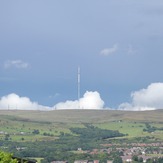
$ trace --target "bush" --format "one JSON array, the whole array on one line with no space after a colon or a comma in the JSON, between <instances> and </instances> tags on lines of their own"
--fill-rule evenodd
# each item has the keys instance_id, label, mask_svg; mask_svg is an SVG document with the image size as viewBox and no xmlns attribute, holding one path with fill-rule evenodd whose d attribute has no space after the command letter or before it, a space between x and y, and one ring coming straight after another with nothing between
<instances>
[{"instance_id":1,"label":"bush","mask_svg":"<svg viewBox=\"0 0 163 163\"><path fill-rule=\"evenodd\" d=\"M18 161L17 160L12 158L12 154L3 152L4 151L0 151L0 163L18 163Z\"/></svg>"}]
</instances>

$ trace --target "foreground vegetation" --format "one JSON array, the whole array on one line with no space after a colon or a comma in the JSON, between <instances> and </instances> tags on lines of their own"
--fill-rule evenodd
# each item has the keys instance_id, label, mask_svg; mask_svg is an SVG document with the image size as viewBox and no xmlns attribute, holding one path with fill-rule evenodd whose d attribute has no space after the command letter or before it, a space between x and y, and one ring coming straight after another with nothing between
<instances>
[{"instance_id":1,"label":"foreground vegetation","mask_svg":"<svg viewBox=\"0 0 163 163\"><path fill-rule=\"evenodd\" d=\"M12 154L1 151L0 152L0 162L3 163L18 163L18 161L17 160L12 158Z\"/></svg>"}]
</instances>

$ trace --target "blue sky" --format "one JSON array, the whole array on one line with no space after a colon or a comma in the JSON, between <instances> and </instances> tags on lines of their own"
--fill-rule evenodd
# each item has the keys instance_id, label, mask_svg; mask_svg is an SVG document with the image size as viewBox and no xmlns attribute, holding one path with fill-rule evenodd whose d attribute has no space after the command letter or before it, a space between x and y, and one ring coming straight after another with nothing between
<instances>
[{"instance_id":1,"label":"blue sky","mask_svg":"<svg viewBox=\"0 0 163 163\"><path fill-rule=\"evenodd\" d=\"M163 80L162 72L163 66L162 62L163 56L163 0L82 0L78 1L72 0L23 0L9 0L7 1L0 1L0 78L0 96L2 97L12 93L25 97L37 102L42 105L51 106L63 101L77 99L77 68L80 64L81 72L81 97L87 91L97 91L105 103L105 106L115 108L124 102L129 102L132 100L130 96L131 93L148 87L151 83L162 82Z\"/></svg>"}]
</instances>

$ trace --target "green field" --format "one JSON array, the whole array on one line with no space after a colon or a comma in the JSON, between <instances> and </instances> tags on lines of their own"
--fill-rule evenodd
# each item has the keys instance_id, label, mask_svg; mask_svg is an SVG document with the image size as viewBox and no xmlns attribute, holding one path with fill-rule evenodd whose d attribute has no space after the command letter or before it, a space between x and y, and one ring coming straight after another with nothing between
<instances>
[{"instance_id":1,"label":"green field","mask_svg":"<svg viewBox=\"0 0 163 163\"><path fill-rule=\"evenodd\" d=\"M64 110L46 111L48 112L42 111L20 111L16 110L12 111L10 110L4 111L0 110L0 139L2 140L6 138L6 132L9 136L9 140L16 141L25 141L48 140L53 140L58 139L58 136L62 133L67 133L72 134L69 129L73 127L84 127L84 124L87 123L93 124L93 125L102 129L117 130L123 134L127 134L127 138L139 137L148 136L153 136L160 139L163 139L163 132L159 131L151 134L152 133L142 132L145 127L145 123L147 122L152 124L152 126L161 127L163 126L163 110L152 111L136 112L105 110ZM39 130L39 134L33 134L34 130Z\"/></svg>"},{"instance_id":2,"label":"green field","mask_svg":"<svg viewBox=\"0 0 163 163\"><path fill-rule=\"evenodd\" d=\"M42 158L45 163L55 160L69 160L71 163L75 159L87 158L87 156L92 157L94 156L82 152L96 149L100 150L104 148L108 148L108 145L119 146L131 145L131 143L145 143L149 144L163 141L163 110L136 112L127 111L105 110L65 110L43 111L28 111L8 110L4 111L0 110L0 137L1 149L13 153L18 157L23 158L30 158L37 159L40 163ZM100 154L93 157L95 159L99 159L101 158ZM77 151L80 147L83 151Z\"/></svg>"},{"instance_id":3,"label":"green field","mask_svg":"<svg viewBox=\"0 0 163 163\"><path fill-rule=\"evenodd\" d=\"M144 123L126 122L128 121L121 121L119 122L113 122L98 124L96 124L97 127L105 129L114 130L118 130L120 133L127 134L129 135L126 137L137 137L141 135L141 136L145 135L144 136L148 135L143 132L143 128L145 127Z\"/></svg>"}]
</instances>

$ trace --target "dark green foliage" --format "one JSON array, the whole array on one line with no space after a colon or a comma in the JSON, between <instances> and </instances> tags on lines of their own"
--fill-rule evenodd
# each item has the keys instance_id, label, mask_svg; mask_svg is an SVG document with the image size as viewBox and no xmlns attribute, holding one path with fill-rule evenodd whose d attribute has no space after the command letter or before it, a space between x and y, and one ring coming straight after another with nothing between
<instances>
[{"instance_id":1,"label":"dark green foliage","mask_svg":"<svg viewBox=\"0 0 163 163\"><path fill-rule=\"evenodd\" d=\"M163 163L163 158L150 158L152 159L147 159L147 162L145 163Z\"/></svg>"},{"instance_id":2,"label":"dark green foliage","mask_svg":"<svg viewBox=\"0 0 163 163\"><path fill-rule=\"evenodd\" d=\"M142 130L145 132L147 132L151 133L156 131L157 130L163 130L163 127L160 128L152 126L148 123L146 123L146 128Z\"/></svg>"},{"instance_id":3,"label":"dark green foliage","mask_svg":"<svg viewBox=\"0 0 163 163\"><path fill-rule=\"evenodd\" d=\"M137 162L138 160L138 156L134 155L132 158L132 160Z\"/></svg>"},{"instance_id":4,"label":"dark green foliage","mask_svg":"<svg viewBox=\"0 0 163 163\"><path fill-rule=\"evenodd\" d=\"M123 163L122 158L120 156L116 156L113 161L113 163Z\"/></svg>"},{"instance_id":5,"label":"dark green foliage","mask_svg":"<svg viewBox=\"0 0 163 163\"><path fill-rule=\"evenodd\" d=\"M91 125L86 125L86 128L70 128L70 130L74 133L81 136L79 137L82 139L97 139L95 140L105 139L109 138L118 137L124 136L125 135L118 132L120 131L107 130L98 128Z\"/></svg>"},{"instance_id":6,"label":"dark green foliage","mask_svg":"<svg viewBox=\"0 0 163 163\"><path fill-rule=\"evenodd\" d=\"M5 140L8 141L6 140L10 140L10 135L8 134L5 135Z\"/></svg>"},{"instance_id":7,"label":"dark green foliage","mask_svg":"<svg viewBox=\"0 0 163 163\"><path fill-rule=\"evenodd\" d=\"M34 129L32 133L35 134L39 134L40 133L38 129Z\"/></svg>"},{"instance_id":8,"label":"dark green foliage","mask_svg":"<svg viewBox=\"0 0 163 163\"><path fill-rule=\"evenodd\" d=\"M138 160L140 163L143 162L143 158L141 156Z\"/></svg>"},{"instance_id":9,"label":"dark green foliage","mask_svg":"<svg viewBox=\"0 0 163 163\"><path fill-rule=\"evenodd\" d=\"M54 134L52 134L44 132L43 135L46 136L54 136Z\"/></svg>"}]
</instances>

